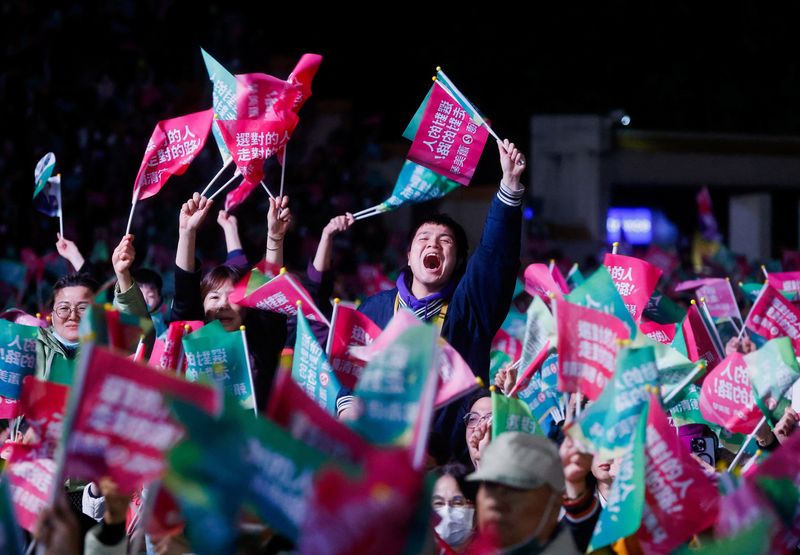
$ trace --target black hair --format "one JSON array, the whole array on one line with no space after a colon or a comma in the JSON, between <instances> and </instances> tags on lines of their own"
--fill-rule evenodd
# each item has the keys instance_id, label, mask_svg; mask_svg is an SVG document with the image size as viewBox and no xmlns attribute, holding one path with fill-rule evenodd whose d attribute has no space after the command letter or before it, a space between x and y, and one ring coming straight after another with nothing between
<instances>
[{"instance_id":1,"label":"black hair","mask_svg":"<svg viewBox=\"0 0 800 555\"><path fill-rule=\"evenodd\" d=\"M56 293L60 290L69 287L86 287L91 290L94 295L100 287L100 285L89 273L71 273L63 276L57 280L53 286L51 306L54 305Z\"/></svg>"},{"instance_id":2,"label":"black hair","mask_svg":"<svg viewBox=\"0 0 800 555\"><path fill-rule=\"evenodd\" d=\"M456 263L453 275L454 280L460 279L466 270L466 266L469 252L469 244L466 232L462 226L447 214L441 213L432 213L416 219L407 238L408 250L420 227L426 224L440 225L448 228L453 233L456 249ZM411 275L410 271L405 271L405 278L409 287L411 283ZM410 270L407 266L405 270Z\"/></svg>"},{"instance_id":3,"label":"black hair","mask_svg":"<svg viewBox=\"0 0 800 555\"><path fill-rule=\"evenodd\" d=\"M201 298L201 302L205 299L209 292L218 288L226 281L230 280L235 284L241 279L242 275L239 271L232 267L227 265L221 265L214 268L205 275L202 280L200 286Z\"/></svg>"},{"instance_id":4,"label":"black hair","mask_svg":"<svg viewBox=\"0 0 800 555\"><path fill-rule=\"evenodd\" d=\"M478 482L467 481L466 477L470 472L466 466L458 462L451 462L436 468L432 472L437 479L443 476L450 476L455 479L464 497L474 504L476 499L477 491L479 486Z\"/></svg>"},{"instance_id":5,"label":"black hair","mask_svg":"<svg viewBox=\"0 0 800 555\"><path fill-rule=\"evenodd\" d=\"M155 288L158 292L160 296L161 294L163 286L163 281L160 275L156 272L148 268L138 268L131 271L131 275L138 285L149 285Z\"/></svg>"}]
</instances>

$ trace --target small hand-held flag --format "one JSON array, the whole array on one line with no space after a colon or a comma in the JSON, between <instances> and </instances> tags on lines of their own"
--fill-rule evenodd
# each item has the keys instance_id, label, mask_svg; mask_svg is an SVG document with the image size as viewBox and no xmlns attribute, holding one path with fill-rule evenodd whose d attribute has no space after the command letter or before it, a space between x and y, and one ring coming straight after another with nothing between
<instances>
[{"instance_id":1,"label":"small hand-held flag","mask_svg":"<svg viewBox=\"0 0 800 555\"><path fill-rule=\"evenodd\" d=\"M55 166L56 158L52 152L48 152L45 156L40 159L36 166L34 174L35 180L35 188L33 196L34 206L38 211L50 217L59 217L60 232L62 237L64 236L60 173L52 177Z\"/></svg>"}]
</instances>

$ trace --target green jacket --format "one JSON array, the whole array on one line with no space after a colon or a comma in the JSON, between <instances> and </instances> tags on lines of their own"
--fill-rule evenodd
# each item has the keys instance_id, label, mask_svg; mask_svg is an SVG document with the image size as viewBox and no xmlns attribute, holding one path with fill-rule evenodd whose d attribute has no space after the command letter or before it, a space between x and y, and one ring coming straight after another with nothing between
<instances>
[{"instance_id":1,"label":"green jacket","mask_svg":"<svg viewBox=\"0 0 800 555\"><path fill-rule=\"evenodd\" d=\"M66 386L71 382L72 366L77 356L78 350L70 352L55 338L53 327L40 328L36 349L37 358L35 375L38 379L49 380L54 367L58 375L56 381L63 383L67 381ZM138 316L144 318L149 318L146 302L138 286L134 283L126 292L119 291L119 284L115 285L114 298L114 306L121 312ZM69 376L69 380L63 379L64 373Z\"/></svg>"}]
</instances>

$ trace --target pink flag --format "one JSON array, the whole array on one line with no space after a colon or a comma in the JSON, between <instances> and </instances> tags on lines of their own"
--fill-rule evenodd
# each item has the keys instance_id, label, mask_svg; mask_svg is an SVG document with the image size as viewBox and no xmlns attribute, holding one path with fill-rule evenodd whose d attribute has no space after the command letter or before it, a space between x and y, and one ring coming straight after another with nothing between
<instances>
[{"instance_id":1,"label":"pink flag","mask_svg":"<svg viewBox=\"0 0 800 555\"><path fill-rule=\"evenodd\" d=\"M236 99L237 111L237 119L263 119L275 107L279 109L288 107L279 102L283 96L288 85L284 80L262 73L236 74L237 88Z\"/></svg>"},{"instance_id":2,"label":"pink flag","mask_svg":"<svg viewBox=\"0 0 800 555\"><path fill-rule=\"evenodd\" d=\"M230 301L243 306L279 313L289 316L295 316L297 312L297 301L301 301L302 312L307 319L330 325L326 317L313 302L307 290L293 278L290 273L285 271L247 295L240 289L235 289L230 296Z\"/></svg>"},{"instance_id":3,"label":"pink flag","mask_svg":"<svg viewBox=\"0 0 800 555\"><path fill-rule=\"evenodd\" d=\"M520 359L522 355L522 342L509 334L504 329L499 329L492 341L491 351L500 351L508 355L511 360L514 361Z\"/></svg>"},{"instance_id":4,"label":"pink flag","mask_svg":"<svg viewBox=\"0 0 800 555\"><path fill-rule=\"evenodd\" d=\"M728 356L711 371L705 378L703 382L699 405L703 417L709 421L720 425L732 432L748 434L754 430L762 415L755 402L755 398L748 375L746 362L741 354L737 352Z\"/></svg>"},{"instance_id":5,"label":"pink flag","mask_svg":"<svg viewBox=\"0 0 800 555\"><path fill-rule=\"evenodd\" d=\"M351 348L351 354L365 361L369 361L375 354L383 350L397 339L403 332L412 327L424 324L408 309L399 309L381 333L370 345L360 348Z\"/></svg>"},{"instance_id":6,"label":"pink flag","mask_svg":"<svg viewBox=\"0 0 800 555\"><path fill-rule=\"evenodd\" d=\"M168 369L180 373L185 369L185 363L183 356L182 339L185 334L198 329L204 325L204 321L175 321L170 323L166 333L163 338L160 338L155 341L149 360L149 365L164 369ZM186 326L189 326L189 332L186 331Z\"/></svg>"},{"instance_id":7,"label":"pink flag","mask_svg":"<svg viewBox=\"0 0 800 555\"><path fill-rule=\"evenodd\" d=\"M719 509L719 493L713 479L708 477L682 444L680 439L668 422L659 398L651 394L647 423L645 454L645 502L638 537L647 553L669 553L696 534L709 528L715 523Z\"/></svg>"},{"instance_id":8,"label":"pink flag","mask_svg":"<svg viewBox=\"0 0 800 555\"><path fill-rule=\"evenodd\" d=\"M204 146L214 115L213 108L179 117L158 122L148 143L134 186L133 196L141 200L151 197L160 191L170 176L183 174Z\"/></svg>"},{"instance_id":9,"label":"pink flag","mask_svg":"<svg viewBox=\"0 0 800 555\"><path fill-rule=\"evenodd\" d=\"M439 352L438 367L440 380L435 399L435 408L437 409L455 400L480 387L481 383L459 353L442 338L439 338Z\"/></svg>"},{"instance_id":10,"label":"pink flag","mask_svg":"<svg viewBox=\"0 0 800 555\"><path fill-rule=\"evenodd\" d=\"M774 555L781 554L790 555L795 553L795 549L800 541L800 537L788 532L776 515L765 496L759 489L754 480L748 475L747 479L740 480L735 490L724 495L720 501L720 505L725 509L720 511L714 530L716 538L725 538L733 536L745 529L749 528L762 519L767 519L772 525L770 532L771 540L769 554Z\"/></svg>"},{"instance_id":11,"label":"pink flag","mask_svg":"<svg viewBox=\"0 0 800 555\"><path fill-rule=\"evenodd\" d=\"M412 161L463 185L468 185L474 172L488 137L486 126L475 124L458 101L444 90L438 83L434 83L422 118L407 158Z\"/></svg>"},{"instance_id":12,"label":"pink flag","mask_svg":"<svg viewBox=\"0 0 800 555\"><path fill-rule=\"evenodd\" d=\"M800 310L794 306L791 302L784 298L780 292L770 285L766 284L753 305L745 323L747 328L768 340L779 337L789 337L795 350L800 349Z\"/></svg>"},{"instance_id":13,"label":"pink flag","mask_svg":"<svg viewBox=\"0 0 800 555\"><path fill-rule=\"evenodd\" d=\"M557 264L553 263L550 269L550 273L553 279L560 289L563 294L568 294L570 291L569 287L566 281Z\"/></svg>"},{"instance_id":14,"label":"pink flag","mask_svg":"<svg viewBox=\"0 0 800 555\"><path fill-rule=\"evenodd\" d=\"M655 289L662 274L661 269L641 259L622 255L607 253L604 259L604 264L607 268L619 293L622 297L629 312L637 323L641 320L642 314L647 305L649 299Z\"/></svg>"},{"instance_id":15,"label":"pink flag","mask_svg":"<svg viewBox=\"0 0 800 555\"><path fill-rule=\"evenodd\" d=\"M376 264L358 263L357 273L361 288L362 293L367 297L373 295L382 291L392 289L395 285L392 281L387 278L384 273L380 264Z\"/></svg>"},{"instance_id":16,"label":"pink flag","mask_svg":"<svg viewBox=\"0 0 800 555\"><path fill-rule=\"evenodd\" d=\"M712 318L737 318L741 319L741 315L739 309L735 296L729 281L725 279L716 279L704 285L697 289L696 294L698 301L704 298L709 312Z\"/></svg>"},{"instance_id":17,"label":"pink flag","mask_svg":"<svg viewBox=\"0 0 800 555\"><path fill-rule=\"evenodd\" d=\"M0 396L0 418L5 419L11 419L17 417L19 414L19 405L18 400Z\"/></svg>"},{"instance_id":18,"label":"pink flag","mask_svg":"<svg viewBox=\"0 0 800 555\"><path fill-rule=\"evenodd\" d=\"M317 54L311 54L307 53L302 56L289 76L287 80L290 86L285 95L291 102L291 109L296 113L311 96L311 84L321 64L323 57Z\"/></svg>"},{"instance_id":19,"label":"pink flag","mask_svg":"<svg viewBox=\"0 0 800 555\"><path fill-rule=\"evenodd\" d=\"M191 383L144 365L137 364L100 347L87 344L82 347L82 368L77 371L76 382L82 385L72 393L77 397L71 407L71 428L65 448L64 476L94 480L107 475L117 483L122 491L133 492L145 483L160 476L165 468L164 454L182 436L182 428L171 416L165 400L166 396L193 404L210 413L217 413L221 408L221 399L218 391L205 385Z\"/></svg>"},{"instance_id":20,"label":"pink flag","mask_svg":"<svg viewBox=\"0 0 800 555\"><path fill-rule=\"evenodd\" d=\"M539 296L549 307L551 300L549 294L554 294L556 299L563 299L563 295L561 287L557 284L547 265L539 263L529 264L524 273L525 291L532 296Z\"/></svg>"},{"instance_id":21,"label":"pink flag","mask_svg":"<svg viewBox=\"0 0 800 555\"><path fill-rule=\"evenodd\" d=\"M722 279L720 278L701 278L699 279L687 280L679 283L675 286L674 290L677 292L681 292L696 289L702 286L712 282L717 279Z\"/></svg>"},{"instance_id":22,"label":"pink flag","mask_svg":"<svg viewBox=\"0 0 800 555\"><path fill-rule=\"evenodd\" d=\"M55 461L55 453L62 434L62 425L69 388L51 382L40 381L30 376L24 378L20 406L31 428L24 443L7 442L6 445L12 447L6 471L11 489L14 508L18 522L24 529L33 532L38 516L42 509L50 503L56 466Z\"/></svg>"},{"instance_id":23,"label":"pink flag","mask_svg":"<svg viewBox=\"0 0 800 555\"><path fill-rule=\"evenodd\" d=\"M286 429L294 438L330 456L356 463L362 462L372 448L370 444L354 431L332 416L309 397L291 377L291 367L280 369L275 377L267 408L267 417Z\"/></svg>"},{"instance_id":24,"label":"pink flag","mask_svg":"<svg viewBox=\"0 0 800 555\"><path fill-rule=\"evenodd\" d=\"M550 341L548 340L526 369L522 373L517 380L511 391L508 392L508 396L512 396L516 393L527 388L533 375L538 371L546 358L550 349Z\"/></svg>"},{"instance_id":25,"label":"pink flag","mask_svg":"<svg viewBox=\"0 0 800 555\"><path fill-rule=\"evenodd\" d=\"M655 341L666 345L670 345L674 339L677 332L677 324L660 324L643 318L639 325L640 330L646 335Z\"/></svg>"},{"instance_id":26,"label":"pink flag","mask_svg":"<svg viewBox=\"0 0 800 555\"><path fill-rule=\"evenodd\" d=\"M558 390L563 392L582 393L591 400L596 400L614 373L619 345L619 340L630 338L628 327L619 319L609 314L563 301L556 300L556 313L558 332Z\"/></svg>"},{"instance_id":27,"label":"pink flag","mask_svg":"<svg viewBox=\"0 0 800 555\"><path fill-rule=\"evenodd\" d=\"M330 363L342 385L349 388L354 388L366 363L362 360L350 354L351 346L365 346L370 344L382 333L381 329L365 315L354 308L343 303L338 303L335 309L335 315L332 320L329 343L327 349Z\"/></svg>"},{"instance_id":28,"label":"pink flag","mask_svg":"<svg viewBox=\"0 0 800 555\"><path fill-rule=\"evenodd\" d=\"M797 271L793 272L772 272L768 274L768 284L780 291L795 294L795 299L800 290L800 272Z\"/></svg>"},{"instance_id":29,"label":"pink flag","mask_svg":"<svg viewBox=\"0 0 800 555\"><path fill-rule=\"evenodd\" d=\"M696 304L692 304L689 308L685 317L682 323L682 331L687 350L687 356L692 362L696 362L701 358L706 360L708 369L711 370L722 361L723 357L715 345L714 340L702 317Z\"/></svg>"}]
</instances>

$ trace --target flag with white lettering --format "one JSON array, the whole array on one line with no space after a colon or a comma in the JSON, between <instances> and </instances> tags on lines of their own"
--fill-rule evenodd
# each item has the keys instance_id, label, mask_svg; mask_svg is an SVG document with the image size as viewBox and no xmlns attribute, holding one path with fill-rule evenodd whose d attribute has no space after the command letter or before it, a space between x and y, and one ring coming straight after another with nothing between
<instances>
[{"instance_id":1,"label":"flag with white lettering","mask_svg":"<svg viewBox=\"0 0 800 555\"><path fill-rule=\"evenodd\" d=\"M800 371L791 340L785 336L769 341L757 350L748 354L743 357L755 397L755 402L773 427L784 414L785 408L791 405L791 393L793 384L800 378Z\"/></svg>"},{"instance_id":2,"label":"flag with white lettering","mask_svg":"<svg viewBox=\"0 0 800 555\"><path fill-rule=\"evenodd\" d=\"M350 349L354 346L365 346L371 344L380 334L382 330L365 315L352 306L340 302L335 304L330 330L327 351L330 363L339 380L345 387L353 388L365 366L366 362L351 354Z\"/></svg>"},{"instance_id":3,"label":"flag with white lettering","mask_svg":"<svg viewBox=\"0 0 800 555\"><path fill-rule=\"evenodd\" d=\"M305 392L330 414L336 415L336 399L341 386L336 375L303 314L300 310L297 315L297 324L292 371L292 377Z\"/></svg>"},{"instance_id":4,"label":"flag with white lettering","mask_svg":"<svg viewBox=\"0 0 800 555\"><path fill-rule=\"evenodd\" d=\"M650 297L654 291L662 274L662 270L643 260L633 257L616 254L606 253L604 262L619 293L624 300L626 306L635 321L639 322Z\"/></svg>"},{"instance_id":5,"label":"flag with white lettering","mask_svg":"<svg viewBox=\"0 0 800 555\"><path fill-rule=\"evenodd\" d=\"M280 274L248 294L240 289L235 289L230 296L231 301L243 306L283 314L290 317L296 316L298 309L298 301L301 301L300 308L307 319L329 325L328 320L313 302L309 293L291 274L282 269Z\"/></svg>"},{"instance_id":6,"label":"flag with white lettering","mask_svg":"<svg viewBox=\"0 0 800 555\"><path fill-rule=\"evenodd\" d=\"M777 290L770 285L766 283L755 301L745 322L745 326L751 331L768 340L780 337L789 337L795 349L800 349L800 311Z\"/></svg>"},{"instance_id":7,"label":"flag with white lettering","mask_svg":"<svg viewBox=\"0 0 800 555\"><path fill-rule=\"evenodd\" d=\"M753 431L761 418L761 414L756 404L755 397L751 386L747 365L742 354L735 352L727 357L710 372L703 381L699 407L702 414L706 419L720 425L733 432L748 434Z\"/></svg>"},{"instance_id":8,"label":"flag with white lettering","mask_svg":"<svg viewBox=\"0 0 800 555\"><path fill-rule=\"evenodd\" d=\"M36 365L36 344L39 331L38 327L17 324L0 318L0 394L3 398L19 400L23 379L34 373Z\"/></svg>"}]
</instances>

